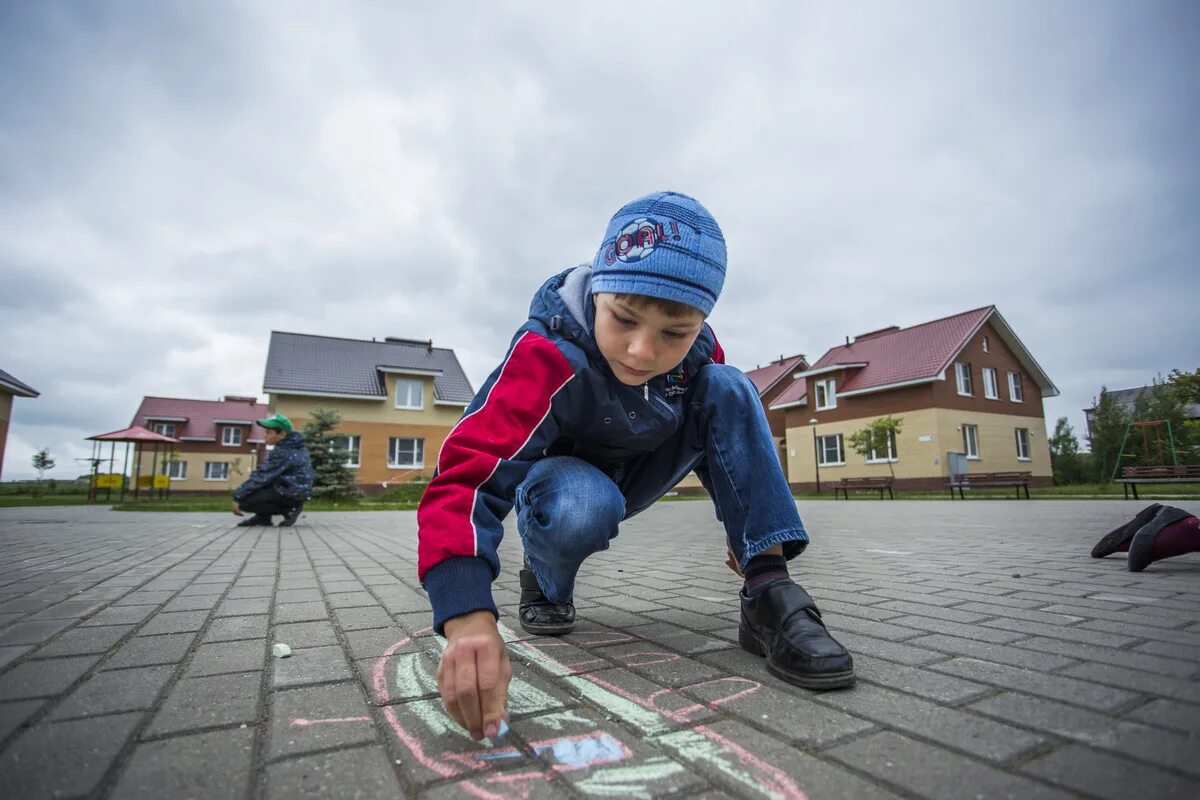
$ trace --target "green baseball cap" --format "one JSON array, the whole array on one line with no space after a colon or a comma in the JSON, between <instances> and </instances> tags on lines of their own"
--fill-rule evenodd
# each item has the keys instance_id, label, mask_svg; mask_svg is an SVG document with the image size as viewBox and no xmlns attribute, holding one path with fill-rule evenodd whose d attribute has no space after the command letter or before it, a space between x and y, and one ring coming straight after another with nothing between
<instances>
[{"instance_id":1,"label":"green baseball cap","mask_svg":"<svg viewBox=\"0 0 1200 800\"><path fill-rule=\"evenodd\" d=\"M269 417L255 421L260 427L284 431L289 433L294 431L294 426L288 417L278 413Z\"/></svg>"}]
</instances>

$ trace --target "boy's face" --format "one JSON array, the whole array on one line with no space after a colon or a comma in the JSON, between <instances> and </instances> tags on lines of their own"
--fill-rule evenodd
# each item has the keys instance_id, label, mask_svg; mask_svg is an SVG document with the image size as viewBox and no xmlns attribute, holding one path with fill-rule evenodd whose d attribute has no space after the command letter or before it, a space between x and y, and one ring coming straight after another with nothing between
<instances>
[{"instance_id":1,"label":"boy's face","mask_svg":"<svg viewBox=\"0 0 1200 800\"><path fill-rule=\"evenodd\" d=\"M599 349L616 376L625 385L638 386L678 365L690 349L703 326L704 314L695 308L687 316L671 316L652 305L634 306L611 293L596 293L595 338Z\"/></svg>"}]
</instances>

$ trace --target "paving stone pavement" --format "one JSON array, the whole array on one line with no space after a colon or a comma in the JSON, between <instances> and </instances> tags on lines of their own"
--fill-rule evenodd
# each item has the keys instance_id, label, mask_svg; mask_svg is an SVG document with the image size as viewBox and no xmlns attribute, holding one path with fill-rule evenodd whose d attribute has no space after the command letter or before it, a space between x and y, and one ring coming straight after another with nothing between
<instances>
[{"instance_id":1,"label":"paving stone pavement","mask_svg":"<svg viewBox=\"0 0 1200 800\"><path fill-rule=\"evenodd\" d=\"M661 503L625 524L613 547L586 562L578 584L579 627L563 639L521 636L515 617L520 541L511 527L500 552L506 566L495 588L515 665L510 700L512 735L498 746L474 742L443 714L435 689L439 640L430 634L428 602L415 580L415 513L307 513L293 529L236 529L233 517L213 514L115 513L98 507L0 509L0 796L7 798L584 797L792 798L1196 798L1200 787L1200 553L1158 563L1139 575L1125 571L1123 556L1090 559L1093 542L1137 511L1142 504L1096 501L855 502L801 504L813 542L792 571L816 598L832 631L854 652L859 680L853 689L818 694L778 681L737 644L737 579L724 565L723 532L706 501ZM272 657L275 642L291 645L290 659Z\"/></svg>"}]
</instances>

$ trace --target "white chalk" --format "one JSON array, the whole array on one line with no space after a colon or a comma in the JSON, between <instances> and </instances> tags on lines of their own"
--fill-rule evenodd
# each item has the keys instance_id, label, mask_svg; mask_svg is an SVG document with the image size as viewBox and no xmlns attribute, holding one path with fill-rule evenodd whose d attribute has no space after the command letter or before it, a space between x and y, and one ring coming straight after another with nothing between
<instances>
[{"instance_id":1,"label":"white chalk","mask_svg":"<svg viewBox=\"0 0 1200 800\"><path fill-rule=\"evenodd\" d=\"M289 645L282 643L275 643L272 649L273 655L278 658L287 658L293 653Z\"/></svg>"}]
</instances>

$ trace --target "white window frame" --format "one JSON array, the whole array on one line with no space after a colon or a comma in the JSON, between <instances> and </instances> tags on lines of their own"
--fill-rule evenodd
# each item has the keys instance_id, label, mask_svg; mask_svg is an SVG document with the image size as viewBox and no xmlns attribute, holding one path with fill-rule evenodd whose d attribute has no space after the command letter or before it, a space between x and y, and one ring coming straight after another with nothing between
<instances>
[{"instance_id":1,"label":"white window frame","mask_svg":"<svg viewBox=\"0 0 1200 800\"><path fill-rule=\"evenodd\" d=\"M420 469L424 467L424 439L413 437L389 437L388 452L388 467L395 469ZM410 463L397 462L396 457L400 453L398 443L402 441L414 443L412 448L414 461Z\"/></svg>"},{"instance_id":2,"label":"white window frame","mask_svg":"<svg viewBox=\"0 0 1200 800\"><path fill-rule=\"evenodd\" d=\"M843 435L842 433L817 436L817 459L819 467L833 467L845 465L845 453ZM833 461L826 460L827 456L826 440L831 439L836 440L836 455L839 460Z\"/></svg>"},{"instance_id":3,"label":"white window frame","mask_svg":"<svg viewBox=\"0 0 1200 800\"><path fill-rule=\"evenodd\" d=\"M209 481L229 481L229 462L221 462L205 461L205 471L204 480ZM214 467L221 467L221 475L213 477Z\"/></svg>"},{"instance_id":4,"label":"white window frame","mask_svg":"<svg viewBox=\"0 0 1200 800\"><path fill-rule=\"evenodd\" d=\"M160 422L155 422L152 427L152 431L155 433L173 438L175 436L176 428L176 423Z\"/></svg>"},{"instance_id":5,"label":"white window frame","mask_svg":"<svg viewBox=\"0 0 1200 800\"><path fill-rule=\"evenodd\" d=\"M1014 428L1016 443L1017 457L1018 461L1032 461L1030 442L1030 433L1028 428Z\"/></svg>"},{"instance_id":6,"label":"white window frame","mask_svg":"<svg viewBox=\"0 0 1200 800\"><path fill-rule=\"evenodd\" d=\"M424 382L418 379L402 378L397 378L395 384L395 408L407 410L424 410ZM413 401L414 388L416 396L415 405ZM404 392L403 399L401 394L402 388Z\"/></svg>"},{"instance_id":7,"label":"white window frame","mask_svg":"<svg viewBox=\"0 0 1200 800\"><path fill-rule=\"evenodd\" d=\"M988 353L990 352L989 345L989 340L987 336L983 336L981 344L982 344L982 348L983 352Z\"/></svg>"},{"instance_id":8,"label":"white window frame","mask_svg":"<svg viewBox=\"0 0 1200 800\"><path fill-rule=\"evenodd\" d=\"M1021 380L1021 373L1008 370L1009 398L1011 402L1023 402L1023 388Z\"/></svg>"},{"instance_id":9,"label":"white window frame","mask_svg":"<svg viewBox=\"0 0 1200 800\"><path fill-rule=\"evenodd\" d=\"M347 456L344 466L348 468L359 468L361 465L361 435L337 435L330 438L330 447L333 452L345 452ZM346 440L346 447L340 447L337 446L339 440Z\"/></svg>"},{"instance_id":10,"label":"white window frame","mask_svg":"<svg viewBox=\"0 0 1200 800\"><path fill-rule=\"evenodd\" d=\"M978 426L971 424L962 424L963 450L968 460L981 460L980 452Z\"/></svg>"},{"instance_id":11,"label":"white window frame","mask_svg":"<svg viewBox=\"0 0 1200 800\"><path fill-rule=\"evenodd\" d=\"M836 379L832 378L816 381L814 388L815 410L824 410L835 409L837 406Z\"/></svg>"},{"instance_id":12,"label":"white window frame","mask_svg":"<svg viewBox=\"0 0 1200 800\"><path fill-rule=\"evenodd\" d=\"M973 380L971 370L971 366L969 362L955 362L955 372L957 393L961 396L974 396L973 387Z\"/></svg>"},{"instance_id":13,"label":"white window frame","mask_svg":"<svg viewBox=\"0 0 1200 800\"><path fill-rule=\"evenodd\" d=\"M984 398L999 401L997 372L995 368L985 367L981 367L982 372L984 392Z\"/></svg>"},{"instance_id":14,"label":"white window frame","mask_svg":"<svg viewBox=\"0 0 1200 800\"><path fill-rule=\"evenodd\" d=\"M243 441L243 432L241 428L236 426L227 426L222 429L222 446L240 446ZM231 437L235 441L230 441Z\"/></svg>"},{"instance_id":15,"label":"white window frame","mask_svg":"<svg viewBox=\"0 0 1200 800\"><path fill-rule=\"evenodd\" d=\"M896 440L894 432L889 432L887 446L887 453L886 457L880 457L873 447L866 458L866 463L870 464L881 463L898 463Z\"/></svg>"},{"instance_id":16,"label":"white window frame","mask_svg":"<svg viewBox=\"0 0 1200 800\"><path fill-rule=\"evenodd\" d=\"M169 480L176 481L187 480L187 461L183 460L172 460L170 461L164 461L161 466L161 474L169 476Z\"/></svg>"}]
</instances>

